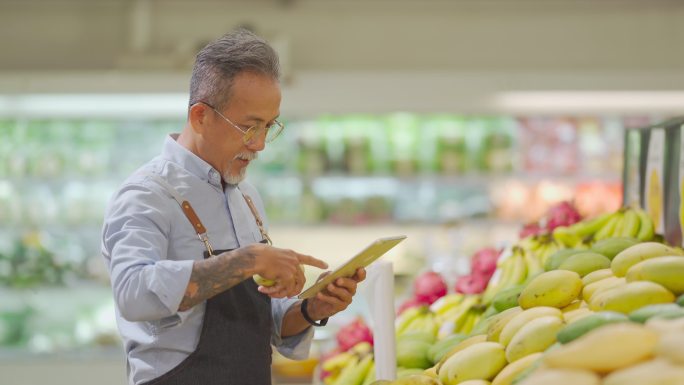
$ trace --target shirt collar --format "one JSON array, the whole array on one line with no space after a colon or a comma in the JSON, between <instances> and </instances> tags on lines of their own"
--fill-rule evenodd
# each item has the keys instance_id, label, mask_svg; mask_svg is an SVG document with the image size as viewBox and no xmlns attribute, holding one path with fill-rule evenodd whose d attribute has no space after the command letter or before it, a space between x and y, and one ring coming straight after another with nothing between
<instances>
[{"instance_id":1,"label":"shirt collar","mask_svg":"<svg viewBox=\"0 0 684 385\"><path fill-rule=\"evenodd\" d=\"M201 179L221 188L221 174L205 161L178 143L177 140L180 134L171 134L166 137L163 147L162 154L163 158L181 166L185 170Z\"/></svg>"}]
</instances>

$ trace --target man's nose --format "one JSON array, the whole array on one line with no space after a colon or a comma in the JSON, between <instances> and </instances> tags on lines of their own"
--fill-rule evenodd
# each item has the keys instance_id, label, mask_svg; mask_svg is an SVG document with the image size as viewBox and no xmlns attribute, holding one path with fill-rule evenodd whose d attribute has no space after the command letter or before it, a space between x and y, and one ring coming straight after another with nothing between
<instances>
[{"instance_id":1,"label":"man's nose","mask_svg":"<svg viewBox=\"0 0 684 385\"><path fill-rule=\"evenodd\" d=\"M265 148L266 140L266 134L267 134L266 130L261 130L254 135L253 135L247 143L246 146L250 151L257 152L261 151Z\"/></svg>"}]
</instances>

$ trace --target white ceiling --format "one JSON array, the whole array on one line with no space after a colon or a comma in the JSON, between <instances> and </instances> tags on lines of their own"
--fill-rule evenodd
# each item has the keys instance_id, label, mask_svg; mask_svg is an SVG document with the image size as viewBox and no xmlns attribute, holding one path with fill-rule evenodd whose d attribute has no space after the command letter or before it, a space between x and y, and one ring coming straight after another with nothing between
<instances>
[{"instance_id":1,"label":"white ceiling","mask_svg":"<svg viewBox=\"0 0 684 385\"><path fill-rule=\"evenodd\" d=\"M502 111L493 101L505 92L532 91L684 91L684 1L674 0L351 0L194 0L0 0L0 93L186 92L189 67L197 50L208 41L237 26L246 24L271 41L280 52L286 76L283 109L298 113L312 113L399 109L449 111Z\"/></svg>"}]
</instances>

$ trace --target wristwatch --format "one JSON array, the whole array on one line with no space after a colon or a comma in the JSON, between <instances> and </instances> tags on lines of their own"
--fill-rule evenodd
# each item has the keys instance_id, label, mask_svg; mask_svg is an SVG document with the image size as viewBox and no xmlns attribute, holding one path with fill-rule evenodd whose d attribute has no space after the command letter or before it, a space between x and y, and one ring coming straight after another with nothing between
<instances>
[{"instance_id":1,"label":"wristwatch","mask_svg":"<svg viewBox=\"0 0 684 385\"><path fill-rule=\"evenodd\" d=\"M317 322L312 319L309 315L306 309L307 309L308 299L304 299L301 304L301 312L305 320L310 324L317 327L321 327L326 325L328 321L329 318L327 317Z\"/></svg>"}]
</instances>

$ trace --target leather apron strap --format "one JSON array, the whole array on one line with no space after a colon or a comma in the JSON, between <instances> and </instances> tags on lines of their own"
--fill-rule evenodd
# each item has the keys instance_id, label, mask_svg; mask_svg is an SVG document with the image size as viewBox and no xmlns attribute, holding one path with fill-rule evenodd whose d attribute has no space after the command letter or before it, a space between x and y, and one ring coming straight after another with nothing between
<instances>
[{"instance_id":1,"label":"leather apron strap","mask_svg":"<svg viewBox=\"0 0 684 385\"><path fill-rule=\"evenodd\" d=\"M271 299L257 290L258 286L252 279L247 279L230 289L213 297L206 301L204 320L198 344L195 350L182 362L170 371L155 379L145 385L271 385L271 372L272 352L270 341L272 330ZM203 258L208 258L229 250L213 250L204 227L189 202L183 199L178 192L164 181L163 185L173 195L207 249ZM260 221L254 208L253 213L261 230ZM262 243L270 241L266 234ZM252 210L251 199L248 204ZM186 203L189 209L185 208Z\"/></svg>"}]
</instances>

